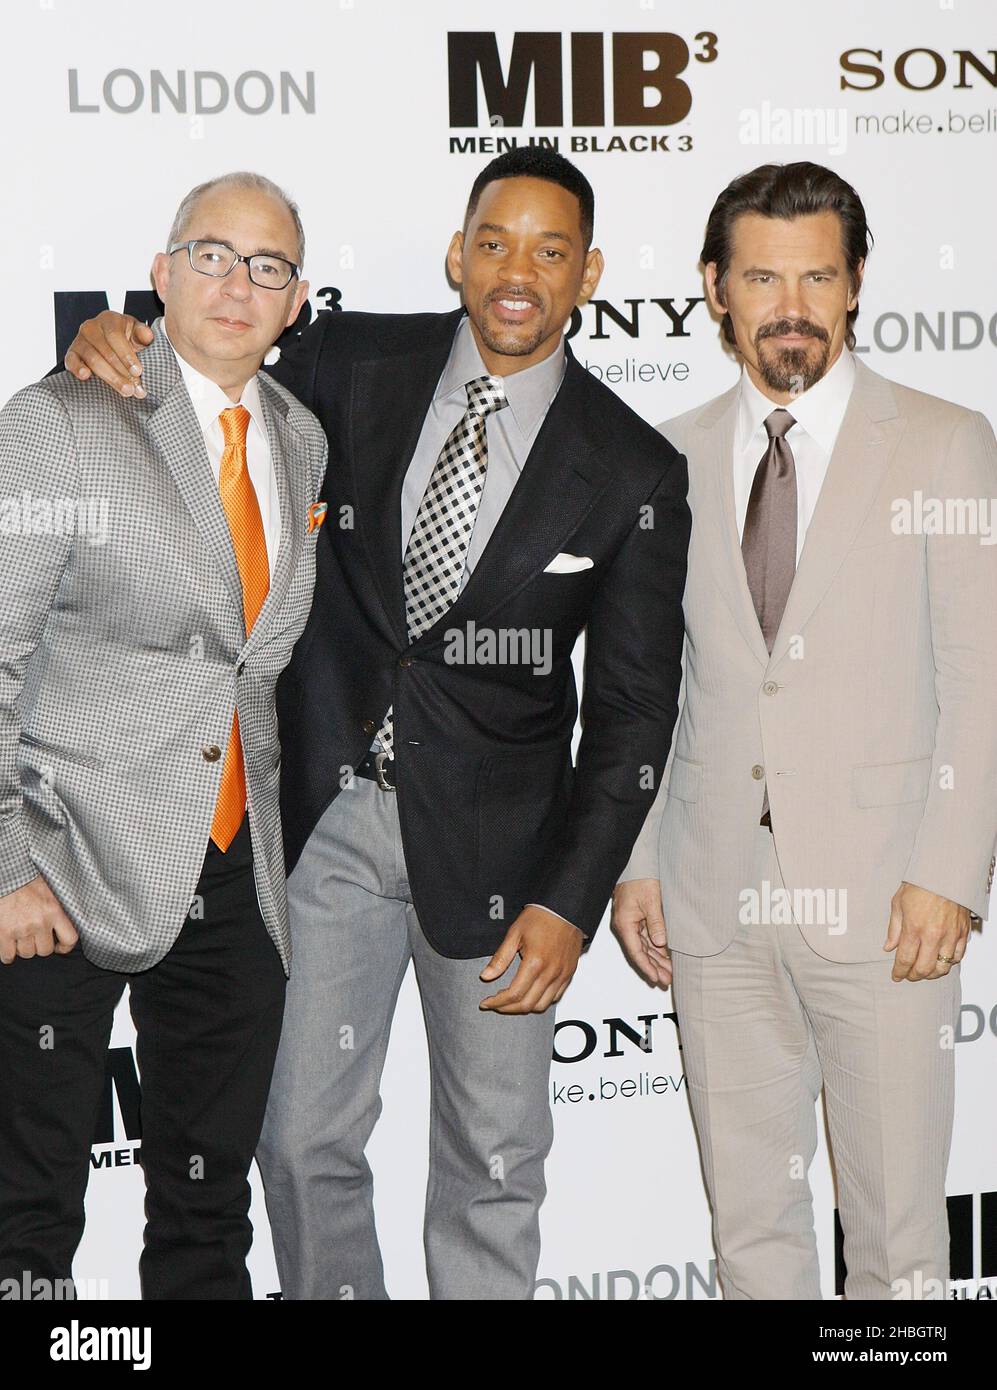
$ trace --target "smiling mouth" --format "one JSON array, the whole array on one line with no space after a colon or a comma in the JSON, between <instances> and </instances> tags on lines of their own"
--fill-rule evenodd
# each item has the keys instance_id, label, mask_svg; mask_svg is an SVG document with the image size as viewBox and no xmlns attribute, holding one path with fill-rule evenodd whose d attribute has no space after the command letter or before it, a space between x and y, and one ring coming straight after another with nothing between
<instances>
[{"instance_id":1,"label":"smiling mouth","mask_svg":"<svg viewBox=\"0 0 997 1390\"><path fill-rule=\"evenodd\" d=\"M535 301L512 295L494 296L490 302L490 306L498 318L507 323L517 323L526 321L533 313L539 311L539 306Z\"/></svg>"}]
</instances>

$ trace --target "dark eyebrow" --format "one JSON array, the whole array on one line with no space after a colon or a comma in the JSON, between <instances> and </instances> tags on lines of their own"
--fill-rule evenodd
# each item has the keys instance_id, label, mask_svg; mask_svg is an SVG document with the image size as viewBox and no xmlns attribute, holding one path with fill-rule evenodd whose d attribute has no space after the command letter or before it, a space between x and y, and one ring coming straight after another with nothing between
<instances>
[{"instance_id":1,"label":"dark eyebrow","mask_svg":"<svg viewBox=\"0 0 997 1390\"><path fill-rule=\"evenodd\" d=\"M807 270L803 274L820 274L832 277L837 277L838 271L836 267L828 265L829 266L815 267ZM777 275L780 273L772 269L761 266L749 266L743 273L744 276L755 274Z\"/></svg>"},{"instance_id":2,"label":"dark eyebrow","mask_svg":"<svg viewBox=\"0 0 997 1390\"><path fill-rule=\"evenodd\" d=\"M259 247L254 251L248 254L253 255L263 255L285 260L292 264L296 264L293 259L286 251L263 247ZM226 239L216 236L209 235L190 239L193 240L207 242L223 246L231 250L237 250Z\"/></svg>"},{"instance_id":3,"label":"dark eyebrow","mask_svg":"<svg viewBox=\"0 0 997 1390\"><path fill-rule=\"evenodd\" d=\"M540 232L540 239L553 239L563 241L569 244L573 244L572 239L567 233L551 230ZM497 224L483 223L477 228L478 233L485 232L493 232L501 234L507 234L509 229Z\"/></svg>"}]
</instances>

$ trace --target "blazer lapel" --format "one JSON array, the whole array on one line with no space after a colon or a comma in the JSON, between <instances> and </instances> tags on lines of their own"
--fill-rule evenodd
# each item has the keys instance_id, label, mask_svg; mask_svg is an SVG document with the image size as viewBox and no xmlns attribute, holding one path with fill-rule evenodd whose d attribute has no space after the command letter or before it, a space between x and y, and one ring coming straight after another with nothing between
<instances>
[{"instance_id":1,"label":"blazer lapel","mask_svg":"<svg viewBox=\"0 0 997 1390\"><path fill-rule=\"evenodd\" d=\"M706 440L702 447L707 463L707 509L704 515L694 518L694 523L708 528L705 538L721 590L747 644L763 666L769 661L768 653L749 589L738 535L733 488L733 451L737 414L738 390L737 385L703 409L696 426L706 432ZM693 439L690 448L698 447Z\"/></svg>"},{"instance_id":2,"label":"blazer lapel","mask_svg":"<svg viewBox=\"0 0 997 1390\"><path fill-rule=\"evenodd\" d=\"M876 496L902 428L889 382L856 360L856 375L852 393L827 469L774 646L770 663L773 667L785 656L792 638L800 632L829 587Z\"/></svg>"},{"instance_id":3,"label":"blazer lapel","mask_svg":"<svg viewBox=\"0 0 997 1390\"><path fill-rule=\"evenodd\" d=\"M357 362L353 368L350 409L351 436L349 454L357 503L357 523L369 557L370 567L397 644L401 647L409 645L405 610L401 542L401 495L406 472L414 454L435 389L448 357L462 310L447 315L424 351L386 352L375 359Z\"/></svg>"},{"instance_id":4,"label":"blazer lapel","mask_svg":"<svg viewBox=\"0 0 997 1390\"><path fill-rule=\"evenodd\" d=\"M307 462L297 459L306 447L288 420L286 403L272 395L261 379L260 398L270 445L272 462L277 482L281 521L281 537L271 579L269 591L246 643L247 650L261 639L273 614L278 610L288 588L294 564L301 546L307 504L303 487L293 485L308 478Z\"/></svg>"},{"instance_id":5,"label":"blazer lapel","mask_svg":"<svg viewBox=\"0 0 997 1390\"><path fill-rule=\"evenodd\" d=\"M143 380L156 405L145 421L149 435L168 468L183 499L204 540L213 565L222 578L241 622L242 616L242 588L220 495L207 454L201 429L172 351L160 333L143 355Z\"/></svg>"},{"instance_id":6,"label":"blazer lapel","mask_svg":"<svg viewBox=\"0 0 997 1390\"><path fill-rule=\"evenodd\" d=\"M419 639L417 645L434 642L444 630L462 621L466 612L481 620L524 585L559 552L612 477L598 456L603 442L597 423L587 422L586 376L566 345L567 364L564 378L507 503L479 559L455 603Z\"/></svg>"}]
</instances>

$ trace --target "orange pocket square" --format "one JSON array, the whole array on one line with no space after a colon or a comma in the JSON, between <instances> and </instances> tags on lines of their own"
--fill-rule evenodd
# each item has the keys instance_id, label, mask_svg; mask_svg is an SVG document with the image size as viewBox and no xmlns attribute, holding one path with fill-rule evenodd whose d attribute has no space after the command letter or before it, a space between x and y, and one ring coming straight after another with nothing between
<instances>
[{"instance_id":1,"label":"orange pocket square","mask_svg":"<svg viewBox=\"0 0 997 1390\"><path fill-rule=\"evenodd\" d=\"M308 512L308 522L307 529L309 534L320 528L324 522L328 509L328 504L324 502L316 502L309 507Z\"/></svg>"}]
</instances>

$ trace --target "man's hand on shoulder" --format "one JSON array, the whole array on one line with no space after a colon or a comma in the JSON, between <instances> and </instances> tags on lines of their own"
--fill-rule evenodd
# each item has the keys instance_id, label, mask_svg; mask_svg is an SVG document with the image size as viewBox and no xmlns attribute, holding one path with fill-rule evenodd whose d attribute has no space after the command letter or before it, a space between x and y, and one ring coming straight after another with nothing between
<instances>
[{"instance_id":1,"label":"man's hand on shoulder","mask_svg":"<svg viewBox=\"0 0 997 1390\"><path fill-rule=\"evenodd\" d=\"M82 323L65 357L65 369L82 381L95 375L126 397L144 397L146 393L140 379L142 370L138 353L154 339L153 329L130 315L107 310Z\"/></svg>"},{"instance_id":2,"label":"man's hand on shoulder","mask_svg":"<svg viewBox=\"0 0 997 1390\"><path fill-rule=\"evenodd\" d=\"M68 954L76 945L78 933L43 877L39 875L14 891L0 897L0 964L9 965L19 958L26 959L54 954Z\"/></svg>"}]
</instances>

